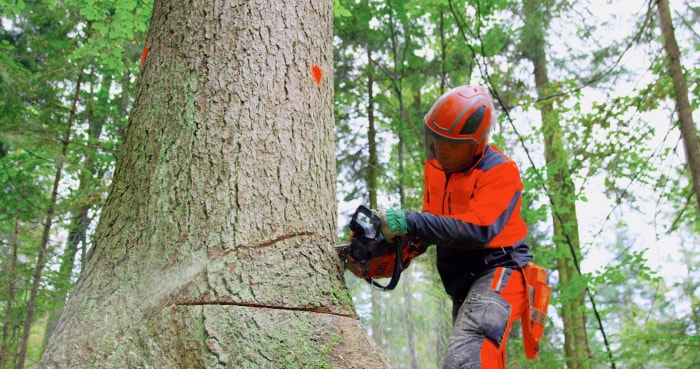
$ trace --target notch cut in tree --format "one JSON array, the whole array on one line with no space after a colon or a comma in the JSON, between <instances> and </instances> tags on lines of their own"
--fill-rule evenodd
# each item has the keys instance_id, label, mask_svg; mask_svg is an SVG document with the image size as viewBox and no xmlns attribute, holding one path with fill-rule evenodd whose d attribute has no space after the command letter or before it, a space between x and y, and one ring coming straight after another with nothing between
<instances>
[{"instance_id":1,"label":"notch cut in tree","mask_svg":"<svg viewBox=\"0 0 700 369\"><path fill-rule=\"evenodd\" d=\"M335 165L332 70L332 2L315 0L240 2L235 1L195 2L156 0L147 40L148 51L137 88L136 99L106 205L103 210L88 261L60 317L42 358L41 368L119 367L166 368L331 368L386 368L391 366L362 329L343 281L342 267L330 245L336 241Z\"/></svg>"}]
</instances>

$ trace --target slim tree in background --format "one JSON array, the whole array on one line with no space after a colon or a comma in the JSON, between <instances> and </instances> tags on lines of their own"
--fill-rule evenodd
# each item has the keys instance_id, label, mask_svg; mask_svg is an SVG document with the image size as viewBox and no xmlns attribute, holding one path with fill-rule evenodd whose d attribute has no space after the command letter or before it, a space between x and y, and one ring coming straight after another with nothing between
<instances>
[{"instance_id":1,"label":"slim tree in background","mask_svg":"<svg viewBox=\"0 0 700 369\"><path fill-rule=\"evenodd\" d=\"M568 165L569 157L563 143L561 126L552 101L548 96L550 84L547 68L546 41L545 36L551 15L548 9L551 5L551 1L528 0L523 3L524 28L528 32L522 34L522 49L527 59L532 62L534 78L542 121L545 157L547 165L547 181L548 195L552 203L553 242L558 250L557 269L559 276L559 282L562 286L572 288L579 277L581 254L575 200L575 188ZM585 298L584 290L570 292L567 299L562 299L562 308L561 313L564 325L566 361L568 369L582 369L591 368L588 360L590 353L586 331Z\"/></svg>"},{"instance_id":2,"label":"slim tree in background","mask_svg":"<svg viewBox=\"0 0 700 369\"><path fill-rule=\"evenodd\" d=\"M668 0L655 0L658 11L658 22L662 35L668 63L669 72L671 76L675 93L676 109L681 133L681 137L684 145L686 158L691 176L691 188L694 193L698 207L698 211L700 211L700 143L694 121L692 115L692 108L689 101L687 83L682 68L680 58L681 56L672 21L671 12Z\"/></svg>"}]
</instances>

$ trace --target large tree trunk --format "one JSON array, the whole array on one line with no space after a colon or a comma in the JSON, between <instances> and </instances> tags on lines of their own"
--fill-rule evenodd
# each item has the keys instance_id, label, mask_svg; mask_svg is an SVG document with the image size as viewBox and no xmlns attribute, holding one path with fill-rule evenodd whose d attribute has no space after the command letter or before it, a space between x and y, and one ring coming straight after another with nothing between
<instances>
[{"instance_id":1,"label":"large tree trunk","mask_svg":"<svg viewBox=\"0 0 700 369\"><path fill-rule=\"evenodd\" d=\"M538 98L542 100L539 104L542 121L545 146L545 157L547 165L547 181L548 195L552 202L551 207L554 231L553 240L561 256L557 261L557 268L560 284L564 288L573 288L576 284L572 282L579 277L577 264L581 259L577 217L575 203L575 189L568 166L569 156L564 147L561 127L556 113L551 102L547 100L549 84L545 46L545 34L548 23L547 2L529 0L523 3L523 14L525 18L525 29L528 33L523 38L527 58L533 63L534 75ZM587 338L585 308L585 289L573 292L570 298L563 299L561 313L564 326L565 348L568 369L590 369L589 357L590 353Z\"/></svg>"},{"instance_id":2,"label":"large tree trunk","mask_svg":"<svg viewBox=\"0 0 700 369\"><path fill-rule=\"evenodd\" d=\"M332 5L330 1L190 2L156 0L147 42L149 51L137 88L136 99L110 193L95 234L95 246L51 337L41 363L41 368L206 368L307 368L314 367L371 368L391 367L361 328L342 278L342 267L330 245L336 238L335 170L332 107Z\"/></svg>"},{"instance_id":3,"label":"large tree trunk","mask_svg":"<svg viewBox=\"0 0 700 369\"><path fill-rule=\"evenodd\" d=\"M676 110L678 114L681 136L683 140L686 156L691 175L692 186L699 211L700 211L700 145L697 132L692 115L692 109L689 101L686 80L682 70L680 59L680 51L676 39L668 0L656 0L658 11L659 26L663 36L666 53L669 65L669 71L673 81L676 104Z\"/></svg>"}]
</instances>

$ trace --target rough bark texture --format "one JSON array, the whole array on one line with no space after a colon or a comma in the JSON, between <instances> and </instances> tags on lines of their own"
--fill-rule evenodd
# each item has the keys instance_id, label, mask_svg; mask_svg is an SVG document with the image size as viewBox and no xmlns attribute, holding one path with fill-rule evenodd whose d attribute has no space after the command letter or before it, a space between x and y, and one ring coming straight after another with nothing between
<instances>
[{"instance_id":1,"label":"rough bark texture","mask_svg":"<svg viewBox=\"0 0 700 369\"><path fill-rule=\"evenodd\" d=\"M182 1L156 0L147 42L148 53L137 88L136 100L110 192L99 222L94 248L50 339L40 367L49 368L390 368L360 325L342 278L342 267L330 245L336 240L335 170L332 105L332 5L330 1Z\"/></svg>"}]
</instances>

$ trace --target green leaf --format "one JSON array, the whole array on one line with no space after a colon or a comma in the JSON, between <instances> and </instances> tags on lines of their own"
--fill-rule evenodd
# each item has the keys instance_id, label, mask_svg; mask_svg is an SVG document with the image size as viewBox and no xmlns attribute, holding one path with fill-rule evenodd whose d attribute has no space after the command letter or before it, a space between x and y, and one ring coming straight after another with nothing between
<instances>
[{"instance_id":1,"label":"green leaf","mask_svg":"<svg viewBox=\"0 0 700 369\"><path fill-rule=\"evenodd\" d=\"M333 13L334 17L348 17L352 16L352 13L346 8L341 4L340 0L333 0Z\"/></svg>"}]
</instances>

